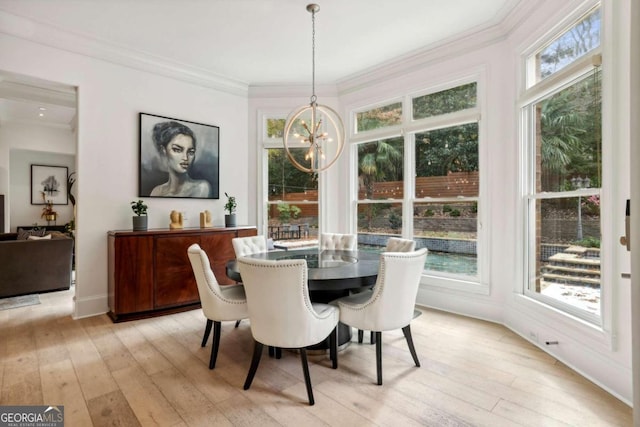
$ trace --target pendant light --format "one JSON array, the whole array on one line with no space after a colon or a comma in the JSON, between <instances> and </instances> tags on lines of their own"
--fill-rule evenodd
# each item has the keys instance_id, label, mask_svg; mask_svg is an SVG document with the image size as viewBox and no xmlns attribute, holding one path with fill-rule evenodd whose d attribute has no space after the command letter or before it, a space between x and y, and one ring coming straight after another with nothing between
<instances>
[{"instance_id":1,"label":"pendant light","mask_svg":"<svg viewBox=\"0 0 640 427\"><path fill-rule=\"evenodd\" d=\"M291 163L299 170L309 173L318 173L327 169L336 162L343 150L344 146L345 133L343 123L336 111L329 107L317 103L317 97L315 93L315 15L321 8L316 4L308 4L305 9L312 14L312 94L310 98L310 104L295 109L287 118L284 129L284 145L287 156Z\"/></svg>"}]
</instances>

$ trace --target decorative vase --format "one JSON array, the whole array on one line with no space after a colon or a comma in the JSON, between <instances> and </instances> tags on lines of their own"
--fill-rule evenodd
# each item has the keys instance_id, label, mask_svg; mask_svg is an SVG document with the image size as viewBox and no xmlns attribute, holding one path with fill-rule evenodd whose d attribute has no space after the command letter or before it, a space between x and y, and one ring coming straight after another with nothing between
<instances>
[{"instance_id":1,"label":"decorative vase","mask_svg":"<svg viewBox=\"0 0 640 427\"><path fill-rule=\"evenodd\" d=\"M147 222L148 217L143 215L144 216L134 216L132 217L133 221L133 230L136 231L146 231L147 227L148 221Z\"/></svg>"},{"instance_id":2,"label":"decorative vase","mask_svg":"<svg viewBox=\"0 0 640 427\"><path fill-rule=\"evenodd\" d=\"M228 227L235 227L236 225L236 215L234 214L226 214L225 217L225 226Z\"/></svg>"}]
</instances>

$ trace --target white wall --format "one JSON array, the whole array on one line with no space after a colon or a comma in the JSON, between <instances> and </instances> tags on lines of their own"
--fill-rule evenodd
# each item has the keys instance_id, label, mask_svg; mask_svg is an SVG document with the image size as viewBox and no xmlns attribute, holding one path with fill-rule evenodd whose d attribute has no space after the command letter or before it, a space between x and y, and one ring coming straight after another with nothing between
<instances>
[{"instance_id":1,"label":"white wall","mask_svg":"<svg viewBox=\"0 0 640 427\"><path fill-rule=\"evenodd\" d=\"M28 226L36 224L40 226L47 226L47 222L42 216L43 204L31 204L31 165L63 166L67 168L67 173L70 174L75 171L75 155L62 154L54 152L50 152L15 149L11 149L10 154L10 189L8 194L10 210L10 230L15 232L17 226ZM53 205L54 210L57 214L57 219L54 225L64 225L73 219L73 205L69 200L67 205ZM36 198L35 203L41 203L42 199ZM72 142L75 148L75 141Z\"/></svg>"},{"instance_id":2,"label":"white wall","mask_svg":"<svg viewBox=\"0 0 640 427\"><path fill-rule=\"evenodd\" d=\"M25 155L32 152L38 161L32 163L57 165L69 167L69 173L75 170L75 162L74 158L76 150L75 136L71 130L33 124L10 122L0 123L0 194L5 194L5 211L8 217L6 223L7 231L15 231L15 225L29 225L37 222L42 223L44 219L40 218L41 206L31 205L29 185L30 175L30 164L28 158L22 159L21 155L13 152L23 150ZM60 206L55 209L61 216L57 224L65 224L72 216L72 210L69 204L68 210ZM11 168L11 155L17 155L16 161L20 161ZM47 153L56 153L65 156L61 157L48 157ZM25 167L23 160L27 162ZM11 180L10 174L14 175Z\"/></svg>"},{"instance_id":3,"label":"white wall","mask_svg":"<svg viewBox=\"0 0 640 427\"><path fill-rule=\"evenodd\" d=\"M132 229L130 201L137 199L138 175L138 113L142 112L219 126L220 130L220 191L235 194L239 203L238 224L245 224L249 220L243 206L248 206L247 181L247 96L236 95L168 78L38 44L2 33L0 37L0 69L66 84L78 87L77 214L76 300L75 317L81 317L107 312L107 231L118 229ZM223 200L173 199L167 200L151 198L145 200L149 206L149 228L166 228L169 223L169 212L174 209L186 212L189 219L196 224L200 212L207 209L212 212L214 225L222 226L224 222ZM19 27L8 25L10 31ZM0 163L0 170L7 167Z\"/></svg>"}]
</instances>

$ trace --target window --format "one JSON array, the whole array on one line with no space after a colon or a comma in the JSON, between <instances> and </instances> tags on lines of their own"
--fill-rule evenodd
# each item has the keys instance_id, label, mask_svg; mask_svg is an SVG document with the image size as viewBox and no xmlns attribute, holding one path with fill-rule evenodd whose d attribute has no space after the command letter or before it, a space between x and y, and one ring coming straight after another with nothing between
<instances>
[{"instance_id":1,"label":"window","mask_svg":"<svg viewBox=\"0 0 640 427\"><path fill-rule=\"evenodd\" d=\"M356 133L401 124L402 118L402 103L399 102L394 103L360 112L356 113Z\"/></svg>"},{"instance_id":2,"label":"window","mask_svg":"<svg viewBox=\"0 0 640 427\"><path fill-rule=\"evenodd\" d=\"M266 167L266 187L264 191L266 202L265 221L267 225L267 237L283 245L293 244L297 246L312 245L316 244L318 223L318 186L317 175L305 173L295 168L288 158L283 143L284 118L265 118L263 131L264 163ZM302 161L306 150L293 150L293 156L303 156L297 160Z\"/></svg>"},{"instance_id":3,"label":"window","mask_svg":"<svg viewBox=\"0 0 640 427\"><path fill-rule=\"evenodd\" d=\"M596 8L588 13L569 29L556 37L548 44L535 52L527 58L528 67L527 86L530 87L556 73L600 46L600 8Z\"/></svg>"},{"instance_id":4,"label":"window","mask_svg":"<svg viewBox=\"0 0 640 427\"><path fill-rule=\"evenodd\" d=\"M601 91L601 72L599 62L600 11L596 9L589 12L568 30L560 34L550 43L528 57L536 59L536 75L546 82L544 90L533 86L525 93L522 111L525 149L525 202L526 246L525 257L526 273L525 294L593 323L601 324L601 307L600 268L601 250L600 197L602 182ZM564 68L573 78L568 80L555 73ZM581 59L587 52L593 52L593 58Z\"/></svg>"},{"instance_id":5,"label":"window","mask_svg":"<svg viewBox=\"0 0 640 427\"><path fill-rule=\"evenodd\" d=\"M414 98L412 103L413 118L417 119L435 116L454 112L475 107L477 95L477 84L473 82L471 83L435 93Z\"/></svg>"},{"instance_id":6,"label":"window","mask_svg":"<svg viewBox=\"0 0 640 427\"><path fill-rule=\"evenodd\" d=\"M404 140L401 136L390 139L386 139L359 144L357 148L358 182L357 220L359 240L365 246L378 249L386 244L386 239L382 244L378 244L380 234L402 234L402 203L404 194L403 173L404 149Z\"/></svg>"},{"instance_id":7,"label":"window","mask_svg":"<svg viewBox=\"0 0 640 427\"><path fill-rule=\"evenodd\" d=\"M415 197L413 221L414 239L430 249L428 268L434 275L463 276L467 279L478 277L477 255L479 188L479 126L473 117L469 123L446 126L446 120L439 123L439 128L422 131L415 134ZM414 118L431 117L453 113L476 107L478 85L474 82L412 99Z\"/></svg>"},{"instance_id":8,"label":"window","mask_svg":"<svg viewBox=\"0 0 640 427\"><path fill-rule=\"evenodd\" d=\"M472 81L425 93L405 96L403 103L390 104L385 108L376 108L354 113L358 124L366 116L371 135L385 135L377 139L361 135L351 136L357 143L354 151L357 163L357 227L360 249L382 250L391 235L415 239L417 247L427 247L430 251L425 266L426 273L431 277L430 283L466 288L480 283L480 270L478 260L480 185L479 117L477 82ZM402 105L413 114L411 118L402 116ZM398 128L384 129L390 124L399 124ZM397 131L397 136L387 136ZM405 177L411 177L407 183Z\"/></svg>"}]
</instances>

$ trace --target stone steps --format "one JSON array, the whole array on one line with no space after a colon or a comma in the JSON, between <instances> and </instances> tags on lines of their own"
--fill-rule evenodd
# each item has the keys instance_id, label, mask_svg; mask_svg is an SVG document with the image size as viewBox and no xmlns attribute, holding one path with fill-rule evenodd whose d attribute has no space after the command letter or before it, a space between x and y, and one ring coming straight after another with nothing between
<instances>
[{"instance_id":1,"label":"stone steps","mask_svg":"<svg viewBox=\"0 0 640 427\"><path fill-rule=\"evenodd\" d=\"M549 258L549 263L542 268L542 278L546 283L566 284L596 287L600 286L600 258L584 258L587 253L586 248L576 247L569 247L564 252L555 254Z\"/></svg>"}]
</instances>

